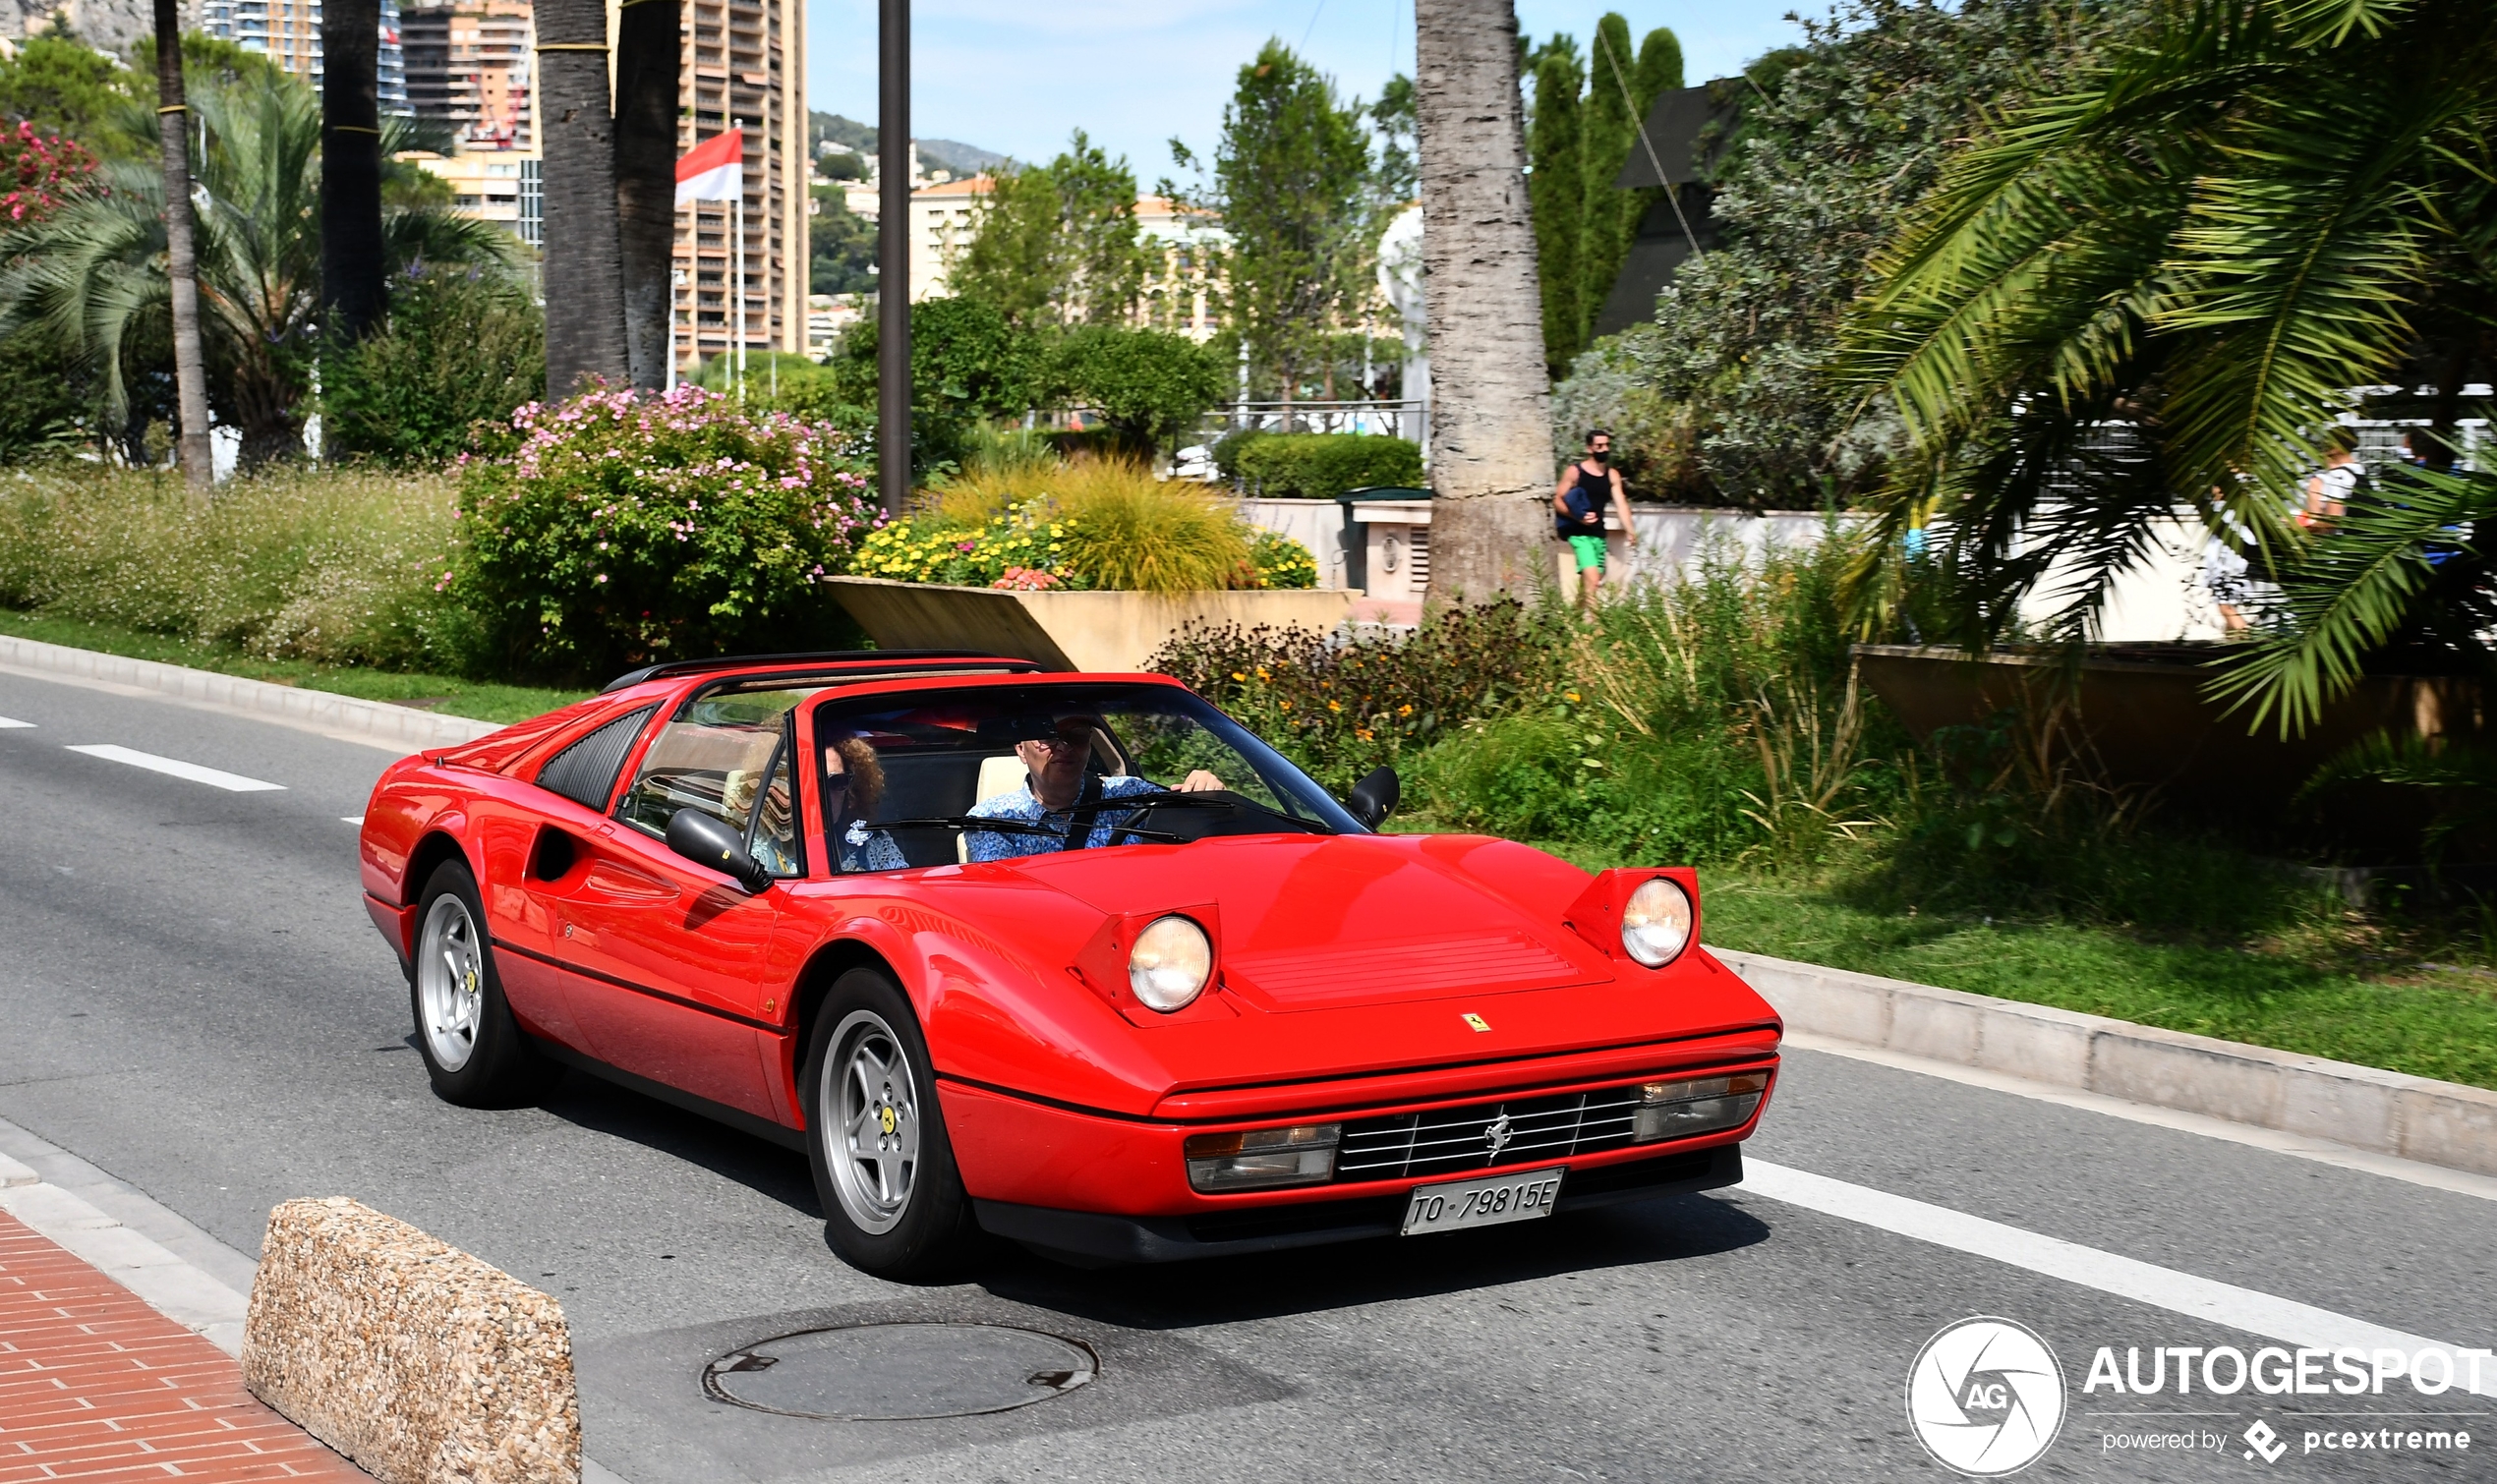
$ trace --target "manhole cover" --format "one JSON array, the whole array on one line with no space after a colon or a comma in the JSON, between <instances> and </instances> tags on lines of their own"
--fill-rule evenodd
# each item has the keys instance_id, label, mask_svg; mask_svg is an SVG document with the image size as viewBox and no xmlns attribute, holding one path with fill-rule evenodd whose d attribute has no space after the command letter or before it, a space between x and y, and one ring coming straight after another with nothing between
<instances>
[{"instance_id":1,"label":"manhole cover","mask_svg":"<svg viewBox=\"0 0 2497 1484\"><path fill-rule=\"evenodd\" d=\"M801 1331L757 1342L714 1360L704 1371L704 1389L717 1399L768 1412L825 1420L921 1420L998 1412L1032 1404L1091 1382L1098 1371L1097 1357L1089 1347L1073 1340L1020 1328L986 1324L888 1323Z\"/></svg>"}]
</instances>

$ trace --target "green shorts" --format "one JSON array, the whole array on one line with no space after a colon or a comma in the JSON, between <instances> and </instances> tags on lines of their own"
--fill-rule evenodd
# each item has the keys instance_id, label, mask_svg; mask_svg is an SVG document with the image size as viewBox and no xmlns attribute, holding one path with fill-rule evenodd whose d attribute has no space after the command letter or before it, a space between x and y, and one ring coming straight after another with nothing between
<instances>
[{"instance_id":1,"label":"green shorts","mask_svg":"<svg viewBox=\"0 0 2497 1484\"><path fill-rule=\"evenodd\" d=\"M1566 540L1576 555L1578 571L1604 571L1606 562L1606 544L1601 536L1572 534Z\"/></svg>"}]
</instances>

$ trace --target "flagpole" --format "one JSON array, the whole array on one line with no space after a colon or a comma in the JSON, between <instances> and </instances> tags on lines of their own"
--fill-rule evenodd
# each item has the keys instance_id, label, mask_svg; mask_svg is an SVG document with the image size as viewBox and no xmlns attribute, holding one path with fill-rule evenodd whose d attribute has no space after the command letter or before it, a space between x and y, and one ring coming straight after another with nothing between
<instances>
[{"instance_id":1,"label":"flagpole","mask_svg":"<svg viewBox=\"0 0 2497 1484\"><path fill-rule=\"evenodd\" d=\"M747 340L745 272L746 255L742 213L743 192L743 145L742 119L731 120L731 126L738 139L738 170L736 191L732 198L735 310L734 316L737 398L741 404L744 400L747 364L746 347Z\"/></svg>"}]
</instances>

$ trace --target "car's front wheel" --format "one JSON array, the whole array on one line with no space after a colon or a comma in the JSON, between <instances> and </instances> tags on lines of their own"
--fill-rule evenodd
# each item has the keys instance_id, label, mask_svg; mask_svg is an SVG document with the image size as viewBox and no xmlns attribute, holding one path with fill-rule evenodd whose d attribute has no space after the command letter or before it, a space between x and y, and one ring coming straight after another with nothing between
<instances>
[{"instance_id":1,"label":"car's front wheel","mask_svg":"<svg viewBox=\"0 0 2497 1484\"><path fill-rule=\"evenodd\" d=\"M496 973L475 879L465 864L454 860L436 869L420 898L411 990L417 1044L436 1093L450 1103L471 1107L499 1107L525 1100L541 1082L545 1069L511 1015Z\"/></svg>"},{"instance_id":2,"label":"car's front wheel","mask_svg":"<svg viewBox=\"0 0 2497 1484\"><path fill-rule=\"evenodd\" d=\"M972 1232L969 1211L936 1098L932 1064L907 1000L882 973L854 968L837 979L815 1018L801 1083L807 1103L810 1160L832 1245L850 1264L879 1277L901 1279L929 1274L957 1257Z\"/></svg>"}]
</instances>

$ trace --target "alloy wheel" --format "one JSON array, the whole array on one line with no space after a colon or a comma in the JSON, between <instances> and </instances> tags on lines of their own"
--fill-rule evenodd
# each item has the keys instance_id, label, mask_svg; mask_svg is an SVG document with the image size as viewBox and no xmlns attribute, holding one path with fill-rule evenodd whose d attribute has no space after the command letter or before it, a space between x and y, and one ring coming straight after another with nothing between
<instances>
[{"instance_id":1,"label":"alloy wheel","mask_svg":"<svg viewBox=\"0 0 2497 1484\"><path fill-rule=\"evenodd\" d=\"M915 1080L902 1044L890 1025L873 1011L858 1010L843 1019L833 1040L833 1054L825 1059L818 1099L820 1139L845 1216L862 1231L881 1234L896 1227L909 1207L919 1158L920 1134Z\"/></svg>"},{"instance_id":2,"label":"alloy wheel","mask_svg":"<svg viewBox=\"0 0 2497 1484\"><path fill-rule=\"evenodd\" d=\"M446 892L436 899L422 926L418 951L420 1029L435 1063L447 1073L461 1070L473 1055L483 1014L485 961L481 936L465 902L456 893Z\"/></svg>"}]
</instances>

